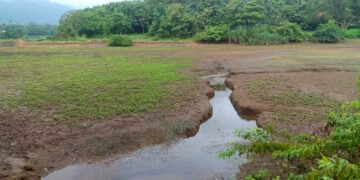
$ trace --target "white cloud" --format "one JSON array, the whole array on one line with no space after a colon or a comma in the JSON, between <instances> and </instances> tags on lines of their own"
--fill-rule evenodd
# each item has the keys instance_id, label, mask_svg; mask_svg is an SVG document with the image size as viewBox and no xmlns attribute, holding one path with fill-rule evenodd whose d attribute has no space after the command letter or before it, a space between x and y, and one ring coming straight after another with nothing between
<instances>
[{"instance_id":1,"label":"white cloud","mask_svg":"<svg viewBox=\"0 0 360 180\"><path fill-rule=\"evenodd\" d=\"M98 5L102 5L111 2L118 2L123 0L51 0L49 1L55 2L66 5L71 6L77 8L83 8L90 7Z\"/></svg>"}]
</instances>

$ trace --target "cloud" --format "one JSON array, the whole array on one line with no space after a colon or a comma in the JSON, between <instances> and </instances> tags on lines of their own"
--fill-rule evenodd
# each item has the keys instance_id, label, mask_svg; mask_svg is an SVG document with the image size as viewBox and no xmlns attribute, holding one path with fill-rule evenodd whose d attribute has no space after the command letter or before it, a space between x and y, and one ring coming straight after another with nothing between
<instances>
[{"instance_id":1,"label":"cloud","mask_svg":"<svg viewBox=\"0 0 360 180\"><path fill-rule=\"evenodd\" d=\"M66 5L71 6L77 8L82 8L91 7L93 6L106 4L110 2L119 2L123 0L51 0L49 1L55 2Z\"/></svg>"}]
</instances>

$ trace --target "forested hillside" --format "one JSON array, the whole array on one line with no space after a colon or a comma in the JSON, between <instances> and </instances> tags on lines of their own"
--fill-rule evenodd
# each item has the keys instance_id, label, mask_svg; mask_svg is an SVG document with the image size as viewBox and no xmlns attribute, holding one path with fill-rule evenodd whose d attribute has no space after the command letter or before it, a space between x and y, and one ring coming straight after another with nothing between
<instances>
[{"instance_id":1,"label":"forested hillside","mask_svg":"<svg viewBox=\"0 0 360 180\"><path fill-rule=\"evenodd\" d=\"M327 42L329 37L321 37L326 33L331 35L330 40L340 41L343 38L340 27L346 29L359 23L360 5L360 0L240 0L146 0L142 1L127 1L116 3L112 3L102 6L73 11L64 14L60 20L60 24L58 28L58 34L62 36L80 36L84 35L88 37L116 34L149 33L151 35L161 38L187 38L195 36L196 40L203 41L219 42L224 41L244 42L250 44L266 44L270 43L295 42L301 41L313 35L318 37L319 41ZM317 31L315 34L305 33L302 31Z\"/></svg>"},{"instance_id":2,"label":"forested hillside","mask_svg":"<svg viewBox=\"0 0 360 180\"><path fill-rule=\"evenodd\" d=\"M56 25L31 23L27 25L15 24L0 24L0 39L14 39L23 37L27 37L46 36L51 36L55 35L56 31Z\"/></svg>"},{"instance_id":3,"label":"forested hillside","mask_svg":"<svg viewBox=\"0 0 360 180\"><path fill-rule=\"evenodd\" d=\"M36 0L0 0L0 23L8 23L27 24L31 23L46 24L46 23L51 24L58 24L58 21L62 14L72 9L72 8L56 3L46 0L34 1Z\"/></svg>"}]
</instances>

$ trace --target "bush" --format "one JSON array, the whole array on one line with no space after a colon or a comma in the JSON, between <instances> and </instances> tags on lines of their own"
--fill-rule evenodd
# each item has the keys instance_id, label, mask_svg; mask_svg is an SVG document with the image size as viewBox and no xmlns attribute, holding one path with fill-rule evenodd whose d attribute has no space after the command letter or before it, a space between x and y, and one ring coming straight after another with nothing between
<instances>
[{"instance_id":1,"label":"bush","mask_svg":"<svg viewBox=\"0 0 360 180\"><path fill-rule=\"evenodd\" d=\"M250 154L254 153L259 154L266 153L279 160L279 164L283 164L284 172L290 171L287 179L330 179L360 179L360 140L359 136L360 132L360 98L352 102L343 104L337 112L329 112L329 120L324 130L328 130L329 134L325 136L317 136L313 134L302 134L295 136L290 136L278 137L274 136L273 132L258 128L254 130L240 131L236 131L236 135L250 141L250 144L243 144L233 143L230 149L219 154L220 157L225 158L231 157L237 153L242 154ZM261 171L255 177L264 177L271 176L271 172ZM360 80L358 85L360 88ZM299 173L298 175L293 173Z\"/></svg>"},{"instance_id":2,"label":"bush","mask_svg":"<svg viewBox=\"0 0 360 180\"><path fill-rule=\"evenodd\" d=\"M258 26L250 27L240 27L235 30L231 31L229 34L229 39L230 41L242 44L257 45L263 45L280 44L287 43L288 41L287 37L282 36L279 34L275 32L271 32L269 26L259 25Z\"/></svg>"},{"instance_id":3,"label":"bush","mask_svg":"<svg viewBox=\"0 0 360 180\"><path fill-rule=\"evenodd\" d=\"M132 46L133 44L132 39L130 37L122 35L116 35L111 37L110 36L109 42L109 46Z\"/></svg>"},{"instance_id":4,"label":"bush","mask_svg":"<svg viewBox=\"0 0 360 180\"><path fill-rule=\"evenodd\" d=\"M279 26L275 28L275 32L279 34L284 37L285 37L291 42L300 42L304 41L305 38L304 33L299 25L295 23L291 23L287 21L283 22L279 25Z\"/></svg>"},{"instance_id":5,"label":"bush","mask_svg":"<svg viewBox=\"0 0 360 180\"><path fill-rule=\"evenodd\" d=\"M355 39L360 38L360 29L350 29L346 31L345 31L344 35L346 36L344 37L351 39Z\"/></svg>"},{"instance_id":6,"label":"bush","mask_svg":"<svg viewBox=\"0 0 360 180\"><path fill-rule=\"evenodd\" d=\"M210 26L205 29L205 31L197 33L195 36L195 40L201 42L215 42L215 43L219 42L223 42L228 40L227 33L228 33L228 29L226 25L221 25L223 26Z\"/></svg>"},{"instance_id":7,"label":"bush","mask_svg":"<svg viewBox=\"0 0 360 180\"><path fill-rule=\"evenodd\" d=\"M276 33L273 33L266 31L262 32L259 32L255 33L250 36L249 36L248 40L248 44L251 45L264 45L279 44L283 44L288 42L288 40L287 38L280 35Z\"/></svg>"},{"instance_id":8,"label":"bush","mask_svg":"<svg viewBox=\"0 0 360 180\"><path fill-rule=\"evenodd\" d=\"M319 25L314 34L315 41L319 42L328 43L337 43L343 40L344 40L344 33L342 29L334 22L336 21L329 21L328 23Z\"/></svg>"},{"instance_id":9,"label":"bush","mask_svg":"<svg viewBox=\"0 0 360 180\"><path fill-rule=\"evenodd\" d=\"M314 32L312 31L303 31L303 34L304 40L310 41L314 41Z\"/></svg>"}]
</instances>

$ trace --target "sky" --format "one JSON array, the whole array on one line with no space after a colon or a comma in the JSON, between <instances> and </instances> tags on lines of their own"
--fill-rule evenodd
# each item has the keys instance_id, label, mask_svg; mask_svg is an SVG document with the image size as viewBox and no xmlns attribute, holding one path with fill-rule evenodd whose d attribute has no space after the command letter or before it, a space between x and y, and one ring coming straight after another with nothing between
<instances>
[{"instance_id":1,"label":"sky","mask_svg":"<svg viewBox=\"0 0 360 180\"><path fill-rule=\"evenodd\" d=\"M105 4L111 2L118 2L123 0L50 0L50 1L65 5L70 6L77 8L81 8L92 7L92 6Z\"/></svg>"}]
</instances>

